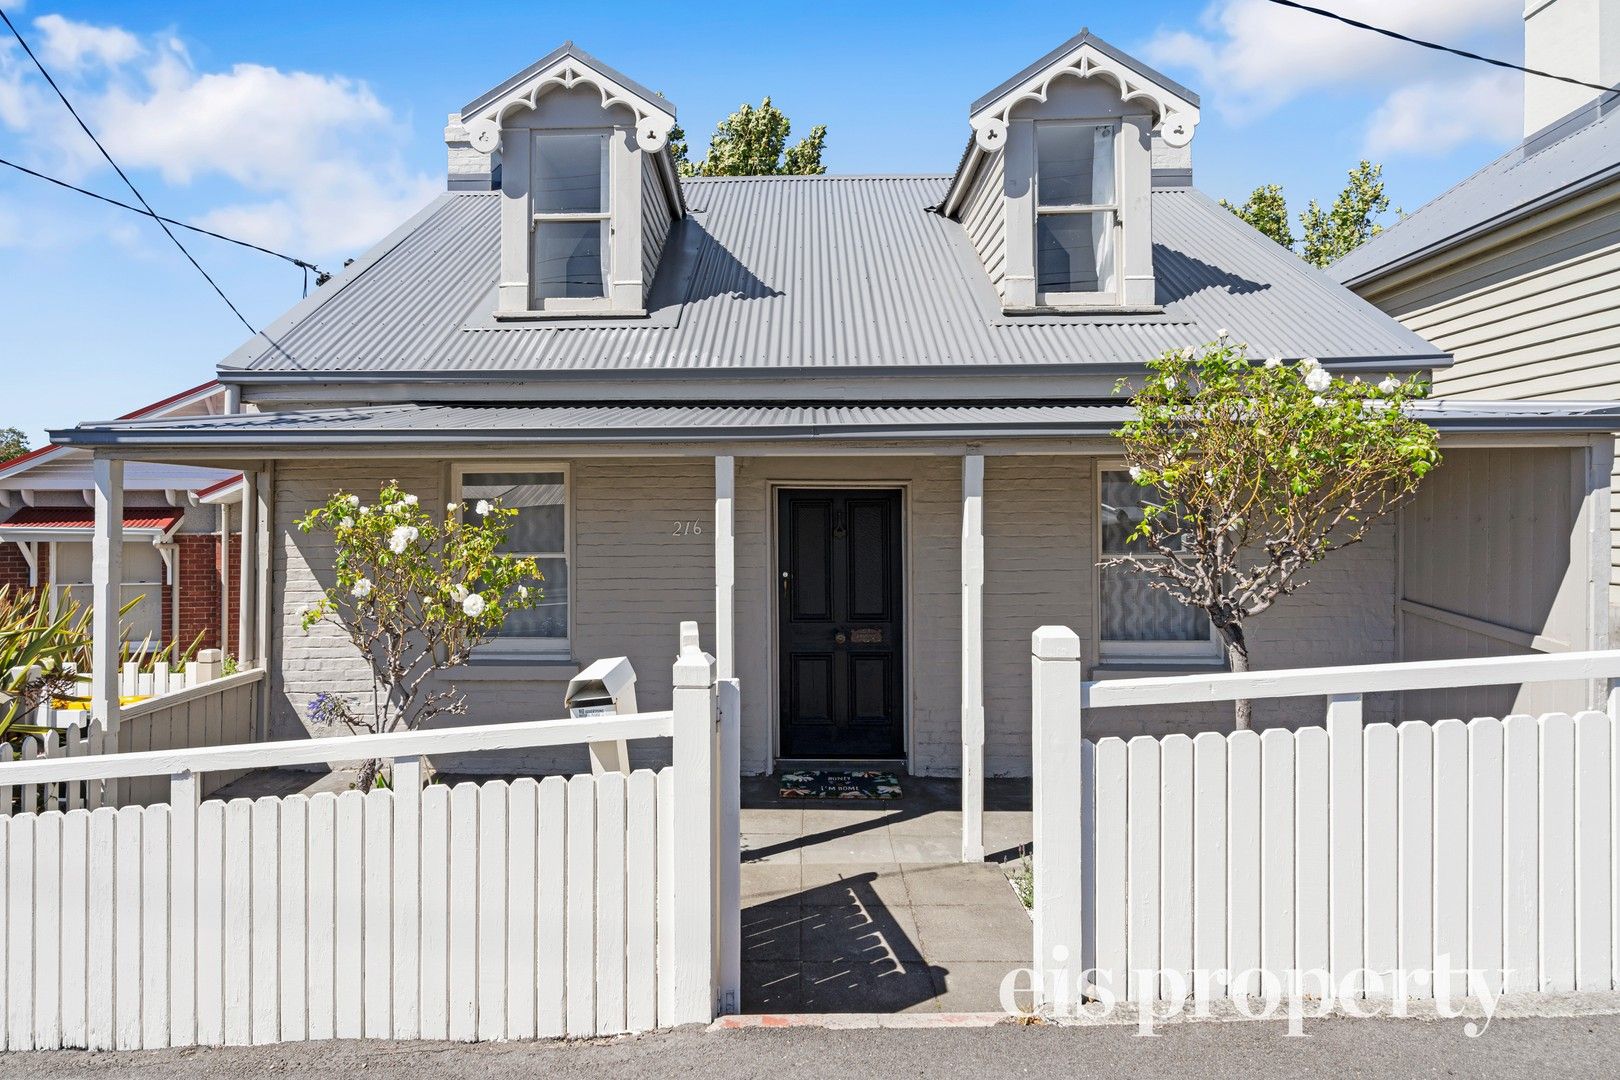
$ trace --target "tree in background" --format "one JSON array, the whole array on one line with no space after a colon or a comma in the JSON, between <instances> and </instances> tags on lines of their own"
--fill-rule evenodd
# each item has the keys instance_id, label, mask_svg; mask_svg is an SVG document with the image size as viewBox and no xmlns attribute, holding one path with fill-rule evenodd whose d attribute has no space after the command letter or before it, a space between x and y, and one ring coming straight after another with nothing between
<instances>
[{"instance_id":1,"label":"tree in background","mask_svg":"<svg viewBox=\"0 0 1620 1080\"><path fill-rule=\"evenodd\" d=\"M0 428L0 462L7 461L28 452L30 448L29 439L25 432L16 427Z\"/></svg>"},{"instance_id":2,"label":"tree in background","mask_svg":"<svg viewBox=\"0 0 1620 1080\"><path fill-rule=\"evenodd\" d=\"M1266 236L1290 250L1296 250L1308 262L1319 267L1327 266L1383 231L1379 217L1390 210L1390 201L1385 191L1381 166L1364 160L1348 173L1346 185L1329 208L1324 208L1314 199L1299 217L1303 230L1302 242L1295 238L1289 226L1289 214L1281 185L1263 185L1255 189L1240 207L1221 199L1221 204Z\"/></svg>"},{"instance_id":3,"label":"tree in background","mask_svg":"<svg viewBox=\"0 0 1620 1080\"><path fill-rule=\"evenodd\" d=\"M817 175L827 171L822 159L826 137L826 125L815 125L806 137L791 146L787 145L792 123L766 96L757 109L746 103L717 125L704 158L695 164L689 160L685 132L678 126L672 129L669 138L669 147L682 176L728 176Z\"/></svg>"},{"instance_id":4,"label":"tree in background","mask_svg":"<svg viewBox=\"0 0 1620 1080\"><path fill-rule=\"evenodd\" d=\"M1291 366L1276 358L1257 364L1223 335L1200 350L1176 349L1148 362L1148 374L1132 398L1138 415L1119 430L1131 478L1142 492L1130 538L1146 550L1105 559L1100 565L1146 575L1148 585L1205 614L1222 638L1232 672L1250 669L1245 623L1306 583L1297 575L1333 551L1364 540L1372 526L1407 501L1440 459L1436 432L1402 408L1428 391L1421 379L1389 376L1376 384L1333 376L1313 358ZM1239 700L1234 711L1237 729L1250 726L1252 703Z\"/></svg>"},{"instance_id":5,"label":"tree in background","mask_svg":"<svg viewBox=\"0 0 1620 1080\"><path fill-rule=\"evenodd\" d=\"M1291 251L1297 242L1290 229L1289 214L1281 185L1270 184L1257 187L1241 206L1236 206L1223 199L1219 202L1264 235Z\"/></svg>"}]
</instances>

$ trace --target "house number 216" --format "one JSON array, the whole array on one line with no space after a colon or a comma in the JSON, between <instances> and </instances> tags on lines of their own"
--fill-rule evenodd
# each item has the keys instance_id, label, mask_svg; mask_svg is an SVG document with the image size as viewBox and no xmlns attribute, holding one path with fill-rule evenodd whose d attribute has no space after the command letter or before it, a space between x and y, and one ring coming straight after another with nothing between
<instances>
[{"instance_id":1,"label":"house number 216","mask_svg":"<svg viewBox=\"0 0 1620 1080\"><path fill-rule=\"evenodd\" d=\"M693 536L702 535L703 531L701 522L697 520L678 521L673 522L672 536Z\"/></svg>"}]
</instances>

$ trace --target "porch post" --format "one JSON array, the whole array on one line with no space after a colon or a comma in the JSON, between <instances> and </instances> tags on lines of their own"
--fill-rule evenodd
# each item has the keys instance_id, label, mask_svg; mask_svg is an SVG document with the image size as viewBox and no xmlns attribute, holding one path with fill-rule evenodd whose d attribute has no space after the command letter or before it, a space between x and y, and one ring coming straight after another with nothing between
<instances>
[{"instance_id":1,"label":"porch post","mask_svg":"<svg viewBox=\"0 0 1620 1080\"><path fill-rule=\"evenodd\" d=\"M1588 593L1589 599L1588 638L1584 648L1592 650L1610 649L1612 636L1610 586L1612 551L1611 507L1615 442L1613 435L1591 436L1585 457L1586 483L1581 516L1584 520L1588 561ZM1601 711L1608 707L1608 680L1594 680L1590 687L1588 708Z\"/></svg>"},{"instance_id":2,"label":"porch post","mask_svg":"<svg viewBox=\"0 0 1620 1080\"><path fill-rule=\"evenodd\" d=\"M961 707L963 862L983 861L984 741L985 723L983 681L983 596L984 572L983 509L984 455L970 452L963 459L962 496L961 577L962 588Z\"/></svg>"},{"instance_id":3,"label":"porch post","mask_svg":"<svg viewBox=\"0 0 1620 1080\"><path fill-rule=\"evenodd\" d=\"M94 460L94 528L92 546L92 716L102 721L107 732L116 734L119 725L120 635L122 528L124 508L124 462L97 456Z\"/></svg>"},{"instance_id":4,"label":"porch post","mask_svg":"<svg viewBox=\"0 0 1620 1080\"><path fill-rule=\"evenodd\" d=\"M241 669L251 667L253 644L251 633L252 599L252 539L254 535L255 475L245 470L242 475L242 488L239 529L238 582L237 658Z\"/></svg>"},{"instance_id":5,"label":"porch post","mask_svg":"<svg viewBox=\"0 0 1620 1080\"><path fill-rule=\"evenodd\" d=\"M717 673L721 680L735 678L735 512L734 507L735 485L735 463L732 455L716 455L714 460L715 474L715 505L714 528L715 560L715 621Z\"/></svg>"},{"instance_id":6,"label":"porch post","mask_svg":"<svg viewBox=\"0 0 1620 1080\"><path fill-rule=\"evenodd\" d=\"M271 582L272 566L271 538L274 474L274 463L270 462L256 474L256 526L255 549L257 579L256 584L255 613L256 639L254 653L256 665L264 668L267 676L258 683L259 702L257 729L252 736L258 741L268 737L271 684L270 671Z\"/></svg>"}]
</instances>

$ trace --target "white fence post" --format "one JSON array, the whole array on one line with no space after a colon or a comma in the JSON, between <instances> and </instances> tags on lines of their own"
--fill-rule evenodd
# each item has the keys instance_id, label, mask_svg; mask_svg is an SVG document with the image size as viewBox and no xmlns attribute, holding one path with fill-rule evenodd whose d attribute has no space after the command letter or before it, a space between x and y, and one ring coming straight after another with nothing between
<instances>
[{"instance_id":1,"label":"white fence post","mask_svg":"<svg viewBox=\"0 0 1620 1080\"><path fill-rule=\"evenodd\" d=\"M735 1015L740 1009L740 682L735 679L724 679L718 683L719 735L718 775L719 803L717 818L718 896L716 909L719 952L719 978L716 1009L720 1015Z\"/></svg>"},{"instance_id":2,"label":"white fence post","mask_svg":"<svg viewBox=\"0 0 1620 1080\"><path fill-rule=\"evenodd\" d=\"M1083 963L1082 948L1084 917L1082 828L1085 801L1089 794L1083 786L1080 640L1073 630L1060 626L1042 626L1032 635L1034 883L1034 958L1036 1006L1078 1000Z\"/></svg>"},{"instance_id":3,"label":"white fence post","mask_svg":"<svg viewBox=\"0 0 1620 1080\"><path fill-rule=\"evenodd\" d=\"M190 1046L196 1043L196 964L197 854L196 835L199 795L197 776L189 770L172 774L170 781L170 878L169 887L170 923L168 968L170 1044L174 1046Z\"/></svg>"},{"instance_id":4,"label":"white fence post","mask_svg":"<svg viewBox=\"0 0 1620 1080\"><path fill-rule=\"evenodd\" d=\"M1329 742L1329 877L1332 900L1329 942L1330 969L1336 980L1363 968L1363 700L1360 694L1330 695L1327 706L1326 725ZM1359 973L1353 991L1360 994L1362 988Z\"/></svg>"},{"instance_id":5,"label":"white fence post","mask_svg":"<svg viewBox=\"0 0 1620 1080\"><path fill-rule=\"evenodd\" d=\"M714 909L716 893L715 809L716 733L716 660L699 649L696 622L681 623L681 649L673 670L673 767L674 773L673 826L680 853L674 865L673 896L674 921L673 1024L706 1023L714 1019L716 963Z\"/></svg>"}]
</instances>

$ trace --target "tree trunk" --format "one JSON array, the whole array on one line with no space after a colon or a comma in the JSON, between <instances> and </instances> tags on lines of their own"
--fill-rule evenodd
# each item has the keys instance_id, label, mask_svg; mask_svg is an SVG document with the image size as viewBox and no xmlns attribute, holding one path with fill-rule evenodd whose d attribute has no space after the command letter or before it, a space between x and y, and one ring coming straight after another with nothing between
<instances>
[{"instance_id":1,"label":"tree trunk","mask_svg":"<svg viewBox=\"0 0 1620 1080\"><path fill-rule=\"evenodd\" d=\"M1233 624L1219 628L1223 637L1229 670L1235 673L1245 673L1249 671L1249 655L1246 641L1241 624ZM1241 699L1234 702L1234 718L1236 730L1246 730L1251 727L1252 717L1252 702L1247 699Z\"/></svg>"}]
</instances>

